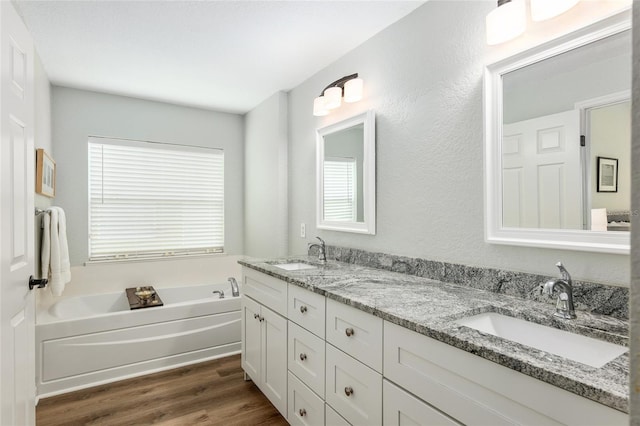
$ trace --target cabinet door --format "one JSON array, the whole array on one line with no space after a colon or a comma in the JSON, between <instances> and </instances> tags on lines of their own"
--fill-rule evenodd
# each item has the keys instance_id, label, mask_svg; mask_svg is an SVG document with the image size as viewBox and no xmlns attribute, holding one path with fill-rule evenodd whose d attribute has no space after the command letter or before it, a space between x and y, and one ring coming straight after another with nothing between
<instances>
[{"instance_id":1,"label":"cabinet door","mask_svg":"<svg viewBox=\"0 0 640 426\"><path fill-rule=\"evenodd\" d=\"M242 367L257 385L261 378L261 332L260 311L260 305L248 297L242 297L242 354L241 359Z\"/></svg>"},{"instance_id":2,"label":"cabinet door","mask_svg":"<svg viewBox=\"0 0 640 426\"><path fill-rule=\"evenodd\" d=\"M350 423L354 425L380 425L382 421L382 376L374 370L354 359L331 345L327 343L326 348L326 402Z\"/></svg>"},{"instance_id":3,"label":"cabinet door","mask_svg":"<svg viewBox=\"0 0 640 426\"><path fill-rule=\"evenodd\" d=\"M461 426L459 423L422 401L389 382L385 379L383 382L383 391L384 395L383 404L383 426L417 426L426 424L436 426Z\"/></svg>"},{"instance_id":4,"label":"cabinet door","mask_svg":"<svg viewBox=\"0 0 640 426\"><path fill-rule=\"evenodd\" d=\"M271 276L245 267L243 270L243 289L244 295L249 296L262 305L267 307L284 316L287 316L287 284L286 282Z\"/></svg>"},{"instance_id":5,"label":"cabinet door","mask_svg":"<svg viewBox=\"0 0 640 426\"><path fill-rule=\"evenodd\" d=\"M324 426L325 422L325 416L324 401L315 394L302 382L289 371L288 391L289 399L288 397L289 414L288 421L290 425L313 426Z\"/></svg>"},{"instance_id":6,"label":"cabinet door","mask_svg":"<svg viewBox=\"0 0 640 426\"><path fill-rule=\"evenodd\" d=\"M289 320L288 339L288 369L321 397L324 398L325 375L325 341L321 339L290 321Z\"/></svg>"},{"instance_id":7,"label":"cabinet door","mask_svg":"<svg viewBox=\"0 0 640 426\"><path fill-rule=\"evenodd\" d=\"M294 322L323 339L325 338L325 306L326 300L325 296L317 294L299 287L293 284L288 284L288 319Z\"/></svg>"},{"instance_id":8,"label":"cabinet door","mask_svg":"<svg viewBox=\"0 0 640 426\"><path fill-rule=\"evenodd\" d=\"M378 372L382 372L382 360L383 320L368 313L330 299L326 303L326 341L361 362L372 368Z\"/></svg>"},{"instance_id":9,"label":"cabinet door","mask_svg":"<svg viewBox=\"0 0 640 426\"><path fill-rule=\"evenodd\" d=\"M262 378L260 387L262 391L283 416L287 419L287 320L276 313L263 306L261 307L262 329Z\"/></svg>"}]
</instances>

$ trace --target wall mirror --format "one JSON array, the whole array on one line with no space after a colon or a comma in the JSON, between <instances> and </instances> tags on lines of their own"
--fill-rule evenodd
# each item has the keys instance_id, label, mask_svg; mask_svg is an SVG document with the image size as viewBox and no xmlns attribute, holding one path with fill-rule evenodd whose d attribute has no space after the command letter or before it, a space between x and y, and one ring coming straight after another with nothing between
<instances>
[{"instance_id":1,"label":"wall mirror","mask_svg":"<svg viewBox=\"0 0 640 426\"><path fill-rule=\"evenodd\" d=\"M368 112L355 116L317 130L317 228L321 229L368 234L375 234L375 116L373 110Z\"/></svg>"},{"instance_id":2,"label":"wall mirror","mask_svg":"<svg viewBox=\"0 0 640 426\"><path fill-rule=\"evenodd\" d=\"M630 97L631 87L631 17L627 10L557 39L490 65L485 69L485 235L488 242L493 243L615 253L630 253L630 217L637 212L631 211L630 175L631 169L630 137L631 121Z\"/></svg>"}]
</instances>

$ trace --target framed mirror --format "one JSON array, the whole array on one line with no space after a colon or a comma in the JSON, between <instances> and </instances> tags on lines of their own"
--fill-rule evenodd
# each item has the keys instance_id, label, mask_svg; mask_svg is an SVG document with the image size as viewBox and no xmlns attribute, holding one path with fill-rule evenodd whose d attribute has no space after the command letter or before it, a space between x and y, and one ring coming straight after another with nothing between
<instances>
[{"instance_id":1,"label":"framed mirror","mask_svg":"<svg viewBox=\"0 0 640 426\"><path fill-rule=\"evenodd\" d=\"M372 110L316 130L317 132L317 190L317 228L329 230L369 234L375 234L375 181L376 177L375 162L375 115Z\"/></svg>"},{"instance_id":2,"label":"framed mirror","mask_svg":"<svg viewBox=\"0 0 640 426\"><path fill-rule=\"evenodd\" d=\"M485 72L485 238L491 243L628 254L630 249L630 218L635 212L631 211L630 164L631 25L631 13L627 10L562 37L487 66Z\"/></svg>"}]
</instances>

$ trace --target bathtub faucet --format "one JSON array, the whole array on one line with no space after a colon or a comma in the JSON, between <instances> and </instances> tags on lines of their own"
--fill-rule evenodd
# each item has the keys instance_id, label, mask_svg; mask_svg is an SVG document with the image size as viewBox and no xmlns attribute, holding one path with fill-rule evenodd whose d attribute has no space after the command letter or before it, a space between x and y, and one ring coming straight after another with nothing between
<instances>
[{"instance_id":1,"label":"bathtub faucet","mask_svg":"<svg viewBox=\"0 0 640 426\"><path fill-rule=\"evenodd\" d=\"M220 290L216 290L211 293L215 294L219 294L219 298L222 299L226 296L224 296L224 291Z\"/></svg>"},{"instance_id":2,"label":"bathtub faucet","mask_svg":"<svg viewBox=\"0 0 640 426\"><path fill-rule=\"evenodd\" d=\"M240 295L239 291L239 287L237 282L235 278L233 277L229 277L228 280L231 286L232 291L232 295L233 297L237 297Z\"/></svg>"}]
</instances>

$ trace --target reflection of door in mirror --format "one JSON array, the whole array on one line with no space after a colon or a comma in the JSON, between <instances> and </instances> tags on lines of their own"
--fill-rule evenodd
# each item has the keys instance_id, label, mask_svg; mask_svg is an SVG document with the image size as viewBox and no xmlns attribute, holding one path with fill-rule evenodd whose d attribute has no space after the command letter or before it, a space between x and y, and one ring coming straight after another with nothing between
<instances>
[{"instance_id":1,"label":"reflection of door in mirror","mask_svg":"<svg viewBox=\"0 0 640 426\"><path fill-rule=\"evenodd\" d=\"M324 181L323 188L324 208L323 217L325 221L364 222L363 204L363 175L364 147L363 141L364 135L364 128L363 123L355 126L324 136Z\"/></svg>"},{"instance_id":2,"label":"reflection of door in mirror","mask_svg":"<svg viewBox=\"0 0 640 426\"><path fill-rule=\"evenodd\" d=\"M591 210L601 208L616 212L630 211L630 185L630 120L629 103L617 101L613 104L594 104L593 99L606 99L629 90L631 81L631 51L630 30L614 35L512 71L503 75L502 202L503 228L591 229ZM597 192L596 157L614 158L618 160L619 189L617 193Z\"/></svg>"}]
</instances>

